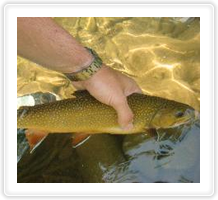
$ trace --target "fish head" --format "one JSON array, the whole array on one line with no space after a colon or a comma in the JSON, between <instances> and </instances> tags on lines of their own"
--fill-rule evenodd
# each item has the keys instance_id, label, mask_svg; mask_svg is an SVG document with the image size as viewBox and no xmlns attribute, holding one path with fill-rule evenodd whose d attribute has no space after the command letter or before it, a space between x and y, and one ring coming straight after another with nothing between
<instances>
[{"instance_id":1,"label":"fish head","mask_svg":"<svg viewBox=\"0 0 218 200\"><path fill-rule=\"evenodd\" d=\"M171 128L176 127L180 125L188 123L192 120L196 119L196 115L198 115L197 111L196 111L191 107L187 105L175 102L170 103L172 104L165 104L162 108L158 110L151 121L150 126L153 128Z\"/></svg>"}]
</instances>

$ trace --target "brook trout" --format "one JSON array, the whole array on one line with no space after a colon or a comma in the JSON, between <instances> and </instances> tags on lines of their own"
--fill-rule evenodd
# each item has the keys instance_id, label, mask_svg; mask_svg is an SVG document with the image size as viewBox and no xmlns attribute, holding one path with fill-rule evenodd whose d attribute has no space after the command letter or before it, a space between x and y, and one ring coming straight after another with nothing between
<instances>
[{"instance_id":1,"label":"brook trout","mask_svg":"<svg viewBox=\"0 0 218 200\"><path fill-rule=\"evenodd\" d=\"M134 123L133 121L134 128L130 131L123 130L119 125L117 121L117 112L110 106L105 105L98 101L87 92L81 92L76 95L77 97L39 105L31 106L24 106L17 110L17 128L27 128L46 131L50 133L82 132L83 133L103 133L126 134L143 132L145 129L154 128L168 128L177 126L188 122L195 117L195 110L191 107L185 104L179 103L171 100L167 100L162 98L144 95L142 94L132 94L127 98L129 106L130 106L134 114Z\"/></svg>"}]
</instances>

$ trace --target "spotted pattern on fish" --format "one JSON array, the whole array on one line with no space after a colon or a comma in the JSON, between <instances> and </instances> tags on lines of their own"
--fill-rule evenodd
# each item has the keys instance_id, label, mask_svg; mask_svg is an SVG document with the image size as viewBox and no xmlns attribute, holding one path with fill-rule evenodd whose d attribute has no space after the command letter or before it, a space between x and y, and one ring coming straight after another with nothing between
<instances>
[{"instance_id":1,"label":"spotted pattern on fish","mask_svg":"<svg viewBox=\"0 0 218 200\"><path fill-rule=\"evenodd\" d=\"M134 128L130 131L123 131L118 124L116 111L110 106L108 106L98 101L86 92L82 95L77 97L40 105L36 105L31 107L21 107L17 112L17 124L18 128L31 128L55 133L60 132L60 133L69 132L106 133L114 133L121 134L142 132L146 128L152 128L152 121L156 114L165 109L165 112L173 112L179 110L193 109L187 105L157 97L149 96L141 94L132 94L127 98L129 106L130 106L134 114Z\"/></svg>"}]
</instances>

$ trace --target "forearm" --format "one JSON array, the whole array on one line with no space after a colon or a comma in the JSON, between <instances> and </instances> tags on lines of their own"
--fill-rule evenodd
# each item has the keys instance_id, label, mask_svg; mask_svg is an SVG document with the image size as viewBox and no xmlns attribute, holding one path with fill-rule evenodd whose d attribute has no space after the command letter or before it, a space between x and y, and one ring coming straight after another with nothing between
<instances>
[{"instance_id":1,"label":"forearm","mask_svg":"<svg viewBox=\"0 0 218 200\"><path fill-rule=\"evenodd\" d=\"M29 17L23 17L25 18L18 17L17 22L17 41L18 55L22 56L47 68L64 73L70 73L78 71L87 66L92 62L93 58L91 54L79 43L67 32L50 18L43 18L39 17L35 18Z\"/></svg>"}]
</instances>

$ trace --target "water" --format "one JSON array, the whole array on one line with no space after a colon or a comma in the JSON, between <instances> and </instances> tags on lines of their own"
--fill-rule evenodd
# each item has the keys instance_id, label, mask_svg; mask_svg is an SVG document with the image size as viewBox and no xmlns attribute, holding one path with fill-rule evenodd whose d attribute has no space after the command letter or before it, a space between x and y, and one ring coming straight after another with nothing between
<instances>
[{"instance_id":1,"label":"water","mask_svg":"<svg viewBox=\"0 0 218 200\"><path fill-rule=\"evenodd\" d=\"M20 151L23 156L18 163L18 182L200 182L200 129L199 120L189 125L169 130L161 130L151 133L123 136L118 136L102 134L90 137L85 143L72 150L72 142L68 135L56 135L47 137L32 153ZM134 79L145 93L170 99L188 104L200 112L200 20L196 18L53 18L85 46L91 47L97 51L107 65L126 74ZM18 96L41 92L50 92L60 99L69 98L75 90L69 80L63 75L44 68L22 58L18 57L18 75L17 90ZM46 152L45 163L37 159ZM63 155L65 164L61 169L61 162L59 154ZM73 169L78 173L65 173ZM51 145L54 141L58 141L56 146ZM30 163L33 168L26 168ZM63 139L67 143L60 143Z\"/></svg>"}]
</instances>

